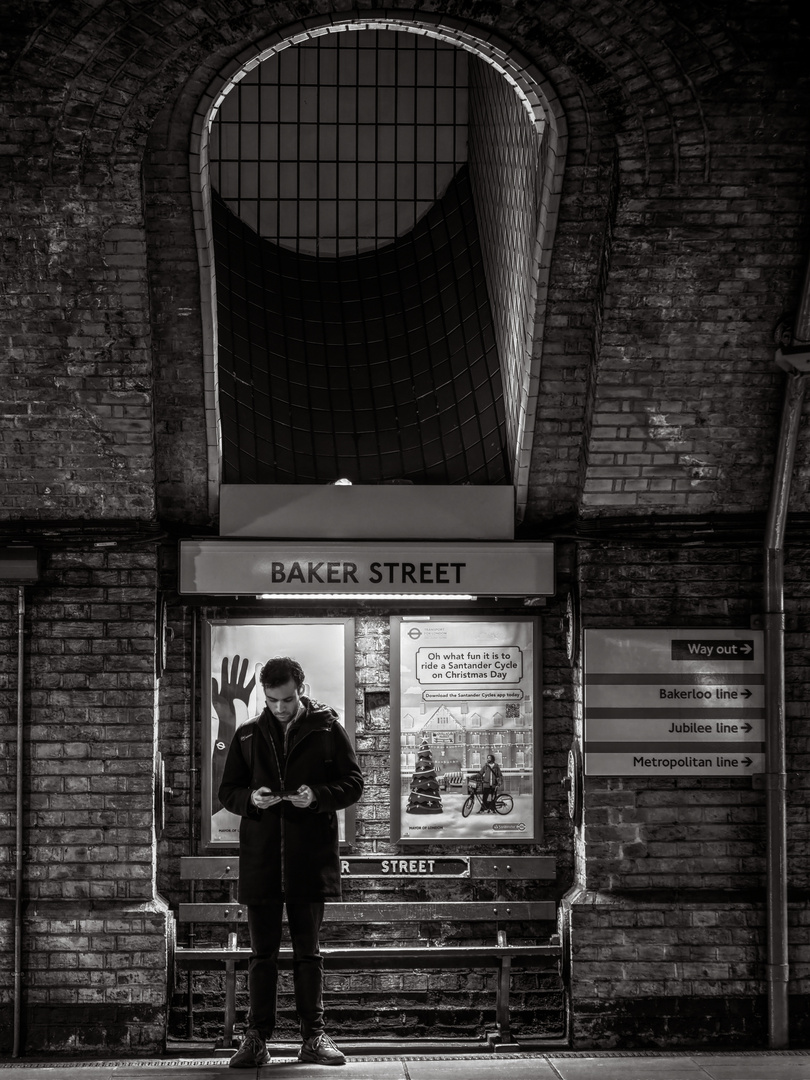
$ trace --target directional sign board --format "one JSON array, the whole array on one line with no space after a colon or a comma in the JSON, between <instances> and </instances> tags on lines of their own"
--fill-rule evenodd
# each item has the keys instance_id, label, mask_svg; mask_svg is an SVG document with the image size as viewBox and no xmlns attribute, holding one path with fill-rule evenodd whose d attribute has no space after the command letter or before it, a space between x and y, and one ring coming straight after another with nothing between
<instances>
[{"instance_id":1,"label":"directional sign board","mask_svg":"<svg viewBox=\"0 0 810 1080\"><path fill-rule=\"evenodd\" d=\"M589 775L618 776L641 775L748 775L765 771L765 729L763 639L761 631L699 629L585 630L585 772Z\"/></svg>"}]
</instances>

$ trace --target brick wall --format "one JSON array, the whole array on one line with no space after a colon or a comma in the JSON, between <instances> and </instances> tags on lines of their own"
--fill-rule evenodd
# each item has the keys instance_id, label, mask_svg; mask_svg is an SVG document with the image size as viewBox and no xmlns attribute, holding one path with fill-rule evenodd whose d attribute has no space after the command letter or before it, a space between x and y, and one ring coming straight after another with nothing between
<instances>
[{"instance_id":1,"label":"brick wall","mask_svg":"<svg viewBox=\"0 0 810 1080\"><path fill-rule=\"evenodd\" d=\"M738 1046L760 1047L768 1044L762 957L766 941L762 905L731 899L721 893L697 899L688 891L671 893L667 902L624 894L584 893L572 898L572 976L575 998L575 1043L579 1046L617 1047ZM805 1020L799 1011L793 1018L794 1029L800 1034ZM793 933L798 922L794 911L791 920Z\"/></svg>"},{"instance_id":2,"label":"brick wall","mask_svg":"<svg viewBox=\"0 0 810 1080\"><path fill-rule=\"evenodd\" d=\"M766 932L764 776L749 778L699 777L587 777L576 889L569 895L575 1042L584 1046L762 1045L768 1039L764 956ZM661 547L585 544L580 550L583 621L587 627L749 626L761 610L760 551L730 539L726 544ZM807 906L810 796L806 771L808 698L805 664L810 632L810 616L805 583L808 553L803 547L789 548L787 558L788 790L788 858L791 1024L797 1044L801 1046L808 1014L810 943Z\"/></svg>"},{"instance_id":3,"label":"brick wall","mask_svg":"<svg viewBox=\"0 0 810 1080\"><path fill-rule=\"evenodd\" d=\"M6 171L0 183L5 289L0 315L0 332L6 345L0 370L6 388L0 408L5 465L0 490L4 516L45 519L138 517L147 520L155 515L151 363L145 266L146 248L142 222L138 170L119 170L112 184L78 178L70 165L58 164L50 175L39 144L51 108L36 97L15 102L19 141L13 148L25 166L25 183Z\"/></svg>"},{"instance_id":4,"label":"brick wall","mask_svg":"<svg viewBox=\"0 0 810 1080\"><path fill-rule=\"evenodd\" d=\"M152 127L149 147L144 157L144 189L155 381L160 388L154 403L155 427L155 493L161 521L207 527L215 504L209 498L209 449L207 445L206 410L214 406L203 375L203 330L200 307L200 272L193 226L188 161L188 123L195 99L191 93L182 112L170 104L158 115ZM186 137L169 138L165 129L173 120Z\"/></svg>"},{"instance_id":5,"label":"brick wall","mask_svg":"<svg viewBox=\"0 0 810 1080\"><path fill-rule=\"evenodd\" d=\"M699 119L692 108L692 148L676 146L672 166L678 178L624 183L616 207L598 365L594 372L582 502L583 511L732 512L760 511L766 505L783 377L773 361L775 326L782 315L795 309L807 243L804 167L808 129L795 130L793 108L776 88L781 78L767 61L725 73L703 88ZM802 444L794 494L795 509L808 508L807 447ZM708 157L700 168L698 143Z\"/></svg>"},{"instance_id":6,"label":"brick wall","mask_svg":"<svg viewBox=\"0 0 810 1080\"><path fill-rule=\"evenodd\" d=\"M166 909L156 895L153 815L155 732L155 631L156 561L154 551L93 551L85 547L45 552L41 582L26 589L24 704L25 711L23 1021L28 1049L141 1048L159 1045L165 1023ZM4 665L6 689L2 695L2 739L4 746L1 843L4 863L12 869L15 856L16 685L16 591L3 591L4 624L10 612ZM8 1036L12 971L7 963L2 971L3 1045ZM11 952L12 875L3 887L6 944Z\"/></svg>"}]
</instances>

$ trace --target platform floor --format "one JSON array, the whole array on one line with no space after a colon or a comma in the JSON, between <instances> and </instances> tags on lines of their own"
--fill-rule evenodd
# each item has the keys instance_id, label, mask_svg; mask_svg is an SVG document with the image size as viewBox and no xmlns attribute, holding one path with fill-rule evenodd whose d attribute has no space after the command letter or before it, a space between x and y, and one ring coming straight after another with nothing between
<instances>
[{"instance_id":1,"label":"platform floor","mask_svg":"<svg viewBox=\"0 0 810 1080\"><path fill-rule=\"evenodd\" d=\"M661 1053L627 1052L554 1051L546 1053L447 1055L349 1056L345 1066L329 1070L323 1066L300 1064L288 1056L273 1058L270 1065L257 1069L230 1070L227 1065L228 1055L188 1058L57 1061L0 1060L0 1077L5 1070L5 1080L220 1080L314 1080L332 1072L347 1080L810 1080L810 1050L736 1053L702 1052Z\"/></svg>"}]
</instances>

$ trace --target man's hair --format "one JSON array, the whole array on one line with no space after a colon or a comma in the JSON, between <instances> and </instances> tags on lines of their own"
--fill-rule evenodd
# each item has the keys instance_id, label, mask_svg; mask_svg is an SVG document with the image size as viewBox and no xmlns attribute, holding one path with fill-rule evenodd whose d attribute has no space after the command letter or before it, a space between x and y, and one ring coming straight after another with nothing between
<instances>
[{"instance_id":1,"label":"man's hair","mask_svg":"<svg viewBox=\"0 0 810 1080\"><path fill-rule=\"evenodd\" d=\"M305 680L304 672L300 664L291 657L272 657L263 667L260 674L260 682L263 687L273 688L284 684L291 680L295 682L297 690L301 690Z\"/></svg>"},{"instance_id":2,"label":"man's hair","mask_svg":"<svg viewBox=\"0 0 810 1080\"><path fill-rule=\"evenodd\" d=\"M491 753L487 755L487 761L493 760L491 761L495 763L495 755Z\"/></svg>"}]
</instances>

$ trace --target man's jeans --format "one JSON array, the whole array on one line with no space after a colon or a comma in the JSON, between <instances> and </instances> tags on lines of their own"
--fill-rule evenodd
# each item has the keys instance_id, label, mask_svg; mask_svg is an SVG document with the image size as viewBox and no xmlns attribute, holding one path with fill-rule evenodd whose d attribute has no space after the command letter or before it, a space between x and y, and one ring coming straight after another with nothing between
<instances>
[{"instance_id":1,"label":"man's jeans","mask_svg":"<svg viewBox=\"0 0 810 1080\"><path fill-rule=\"evenodd\" d=\"M324 902L287 904L287 917L294 954L293 969L295 1001L303 1040L324 1031L322 992L323 982L323 963L319 949L319 934L324 912ZM281 942L283 901L248 906L248 921L252 951L248 973L250 1008L247 1027L256 1029L266 1039L271 1038L275 1028L278 973L278 954Z\"/></svg>"}]
</instances>

